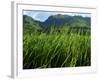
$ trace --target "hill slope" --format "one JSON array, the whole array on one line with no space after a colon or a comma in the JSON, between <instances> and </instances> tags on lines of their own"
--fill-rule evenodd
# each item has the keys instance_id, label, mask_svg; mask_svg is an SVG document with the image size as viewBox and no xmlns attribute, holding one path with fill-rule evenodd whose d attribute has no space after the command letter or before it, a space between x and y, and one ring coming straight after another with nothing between
<instances>
[{"instance_id":1,"label":"hill slope","mask_svg":"<svg viewBox=\"0 0 100 80\"><path fill-rule=\"evenodd\" d=\"M80 28L78 27L83 28L90 28L91 25L90 24L91 20L90 17L75 16L64 15L58 14L57 15L53 15L49 17L46 21L43 22L37 21L31 17L26 15L23 15L23 21L24 31L27 31L32 32L36 30L41 30L45 31L48 30L46 31L51 30L49 29L53 26L57 28L64 26L69 27L67 26L71 27L75 27L76 29L76 27Z\"/></svg>"},{"instance_id":2,"label":"hill slope","mask_svg":"<svg viewBox=\"0 0 100 80\"><path fill-rule=\"evenodd\" d=\"M73 27L77 26L84 27L89 27L90 25L90 18L88 17L75 16L71 16L58 14L59 15L54 15L49 17L45 22L40 23L41 25L45 27L49 27L53 25L59 27L63 26L64 25L68 25Z\"/></svg>"}]
</instances>

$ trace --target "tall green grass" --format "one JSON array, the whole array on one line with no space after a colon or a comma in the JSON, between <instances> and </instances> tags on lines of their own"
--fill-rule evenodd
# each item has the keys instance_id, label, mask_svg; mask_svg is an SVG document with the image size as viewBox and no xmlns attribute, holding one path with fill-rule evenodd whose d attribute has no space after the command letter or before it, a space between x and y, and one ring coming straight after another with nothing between
<instances>
[{"instance_id":1,"label":"tall green grass","mask_svg":"<svg viewBox=\"0 0 100 80\"><path fill-rule=\"evenodd\" d=\"M43 68L52 68L56 67L54 68L61 67L68 67L85 66L90 66L91 64L91 39L89 34L85 34L85 35L80 34L80 32L73 33L72 31L67 28L61 28L60 31L57 31L53 26L49 32L37 32L39 31L32 32L30 35L28 32L24 34L23 35L23 68L26 69Z\"/></svg>"}]
</instances>

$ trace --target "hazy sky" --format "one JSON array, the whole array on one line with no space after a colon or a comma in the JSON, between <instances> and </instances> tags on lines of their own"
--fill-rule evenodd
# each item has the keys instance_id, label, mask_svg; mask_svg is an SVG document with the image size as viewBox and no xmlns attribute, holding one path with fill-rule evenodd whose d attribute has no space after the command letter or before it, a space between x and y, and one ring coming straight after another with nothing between
<instances>
[{"instance_id":1,"label":"hazy sky","mask_svg":"<svg viewBox=\"0 0 100 80\"><path fill-rule=\"evenodd\" d=\"M46 20L49 16L59 14L68 15L73 16L77 15L76 16L80 15L78 16L89 17L90 17L90 14L88 13L66 13L56 12L52 12L38 11L30 11L26 10L28 11L23 11L23 14L26 15L30 16L36 20L37 20L42 22Z\"/></svg>"}]
</instances>

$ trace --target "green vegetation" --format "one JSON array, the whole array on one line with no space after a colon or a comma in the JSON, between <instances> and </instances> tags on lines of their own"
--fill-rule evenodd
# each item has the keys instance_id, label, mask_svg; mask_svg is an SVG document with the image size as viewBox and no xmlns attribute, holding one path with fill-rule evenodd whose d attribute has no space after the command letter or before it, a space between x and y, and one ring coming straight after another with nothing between
<instances>
[{"instance_id":1,"label":"green vegetation","mask_svg":"<svg viewBox=\"0 0 100 80\"><path fill-rule=\"evenodd\" d=\"M76 24L77 26L72 27L68 25L64 25L60 27L59 28L55 26L51 26L48 31L42 30L44 29L40 27L39 24L34 24L36 23L35 21L31 23L25 22L24 23L23 41L23 68L26 69L43 68L50 68L65 67L69 67L86 66L90 66L91 64L91 40L90 31L90 27L80 27L78 23L76 21Z\"/></svg>"}]
</instances>

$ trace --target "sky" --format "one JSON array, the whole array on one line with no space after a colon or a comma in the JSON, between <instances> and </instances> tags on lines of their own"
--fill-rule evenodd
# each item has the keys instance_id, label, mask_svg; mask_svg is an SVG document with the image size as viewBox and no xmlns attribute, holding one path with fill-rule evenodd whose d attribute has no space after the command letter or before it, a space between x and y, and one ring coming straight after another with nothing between
<instances>
[{"instance_id":1,"label":"sky","mask_svg":"<svg viewBox=\"0 0 100 80\"><path fill-rule=\"evenodd\" d=\"M65 12L67 13L57 12L51 12L47 11L49 12L45 11L33 11L29 10L31 11L27 10L24 10L23 13L25 15L31 16L32 18L38 21L44 22L44 21L48 19L49 16L59 14L66 15L75 16L79 16L77 15L85 17L89 17L92 16L88 13L73 13Z\"/></svg>"}]
</instances>

